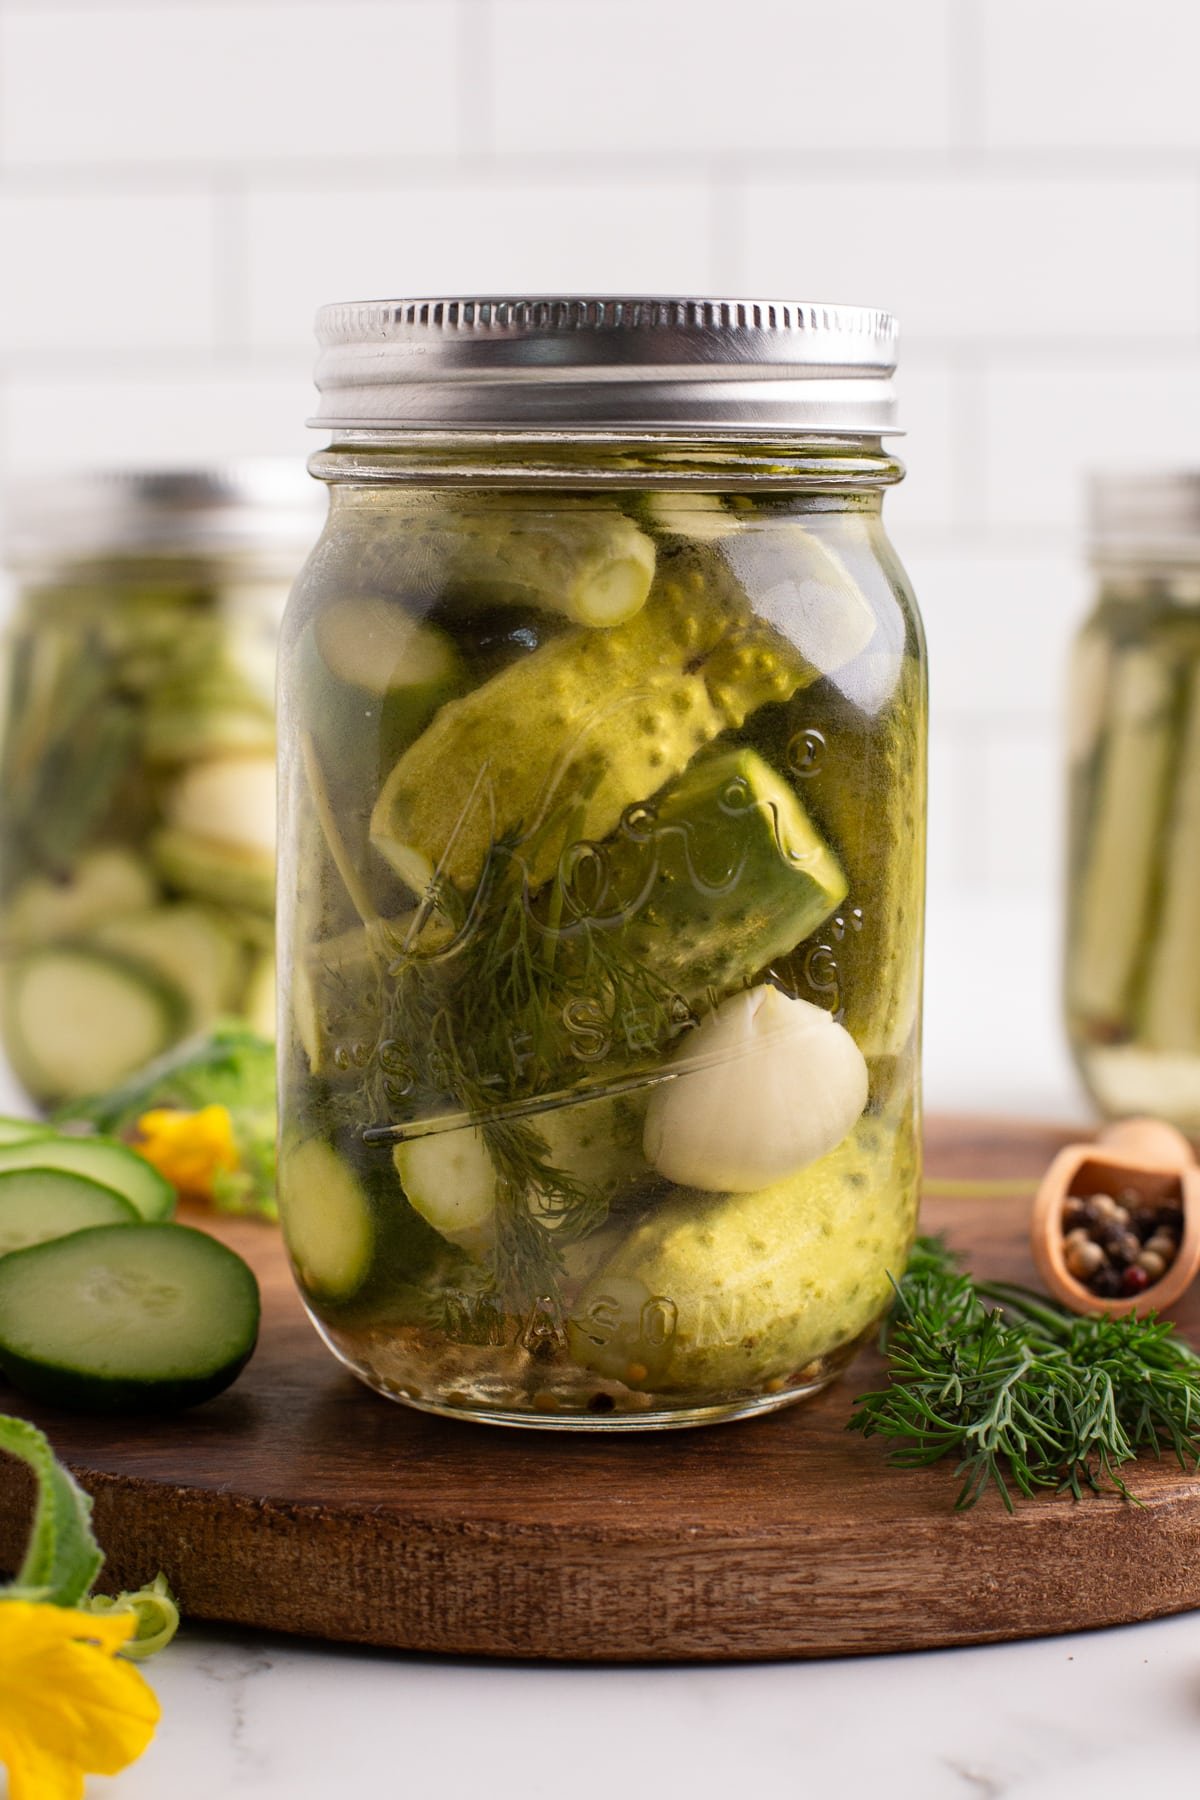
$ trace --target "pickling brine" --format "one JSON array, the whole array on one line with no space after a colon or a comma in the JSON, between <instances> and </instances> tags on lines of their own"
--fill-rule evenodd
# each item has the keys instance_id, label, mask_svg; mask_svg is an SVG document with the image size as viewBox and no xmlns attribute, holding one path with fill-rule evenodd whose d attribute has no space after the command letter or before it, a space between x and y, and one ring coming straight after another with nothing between
<instances>
[{"instance_id":1,"label":"pickling brine","mask_svg":"<svg viewBox=\"0 0 1200 1800\"><path fill-rule=\"evenodd\" d=\"M884 1312L914 1234L918 1167L917 1075L924 826L925 685L919 624L880 520L879 489L900 471L880 449L796 445L742 454L736 484L713 491L724 447L659 454L651 445L547 457L520 483L502 456L474 484L384 447L336 445L316 461L332 487L329 525L292 597L281 650L281 1210L285 1237L305 1301L334 1351L378 1390L421 1406L497 1421L597 1427L681 1424L769 1408L818 1388L843 1366Z\"/></svg>"}]
</instances>

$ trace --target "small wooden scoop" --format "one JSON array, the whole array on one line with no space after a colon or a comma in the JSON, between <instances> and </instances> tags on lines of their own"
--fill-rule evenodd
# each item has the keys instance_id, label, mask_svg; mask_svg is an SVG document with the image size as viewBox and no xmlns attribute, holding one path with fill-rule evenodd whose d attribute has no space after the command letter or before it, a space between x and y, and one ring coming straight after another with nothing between
<instances>
[{"instance_id":1,"label":"small wooden scoop","mask_svg":"<svg viewBox=\"0 0 1200 1800\"><path fill-rule=\"evenodd\" d=\"M1103 1128L1094 1143L1067 1146L1053 1159L1038 1189L1031 1218L1031 1244L1038 1271L1047 1288L1060 1302L1078 1312L1115 1317L1166 1309L1181 1296L1200 1269L1200 1170L1190 1143L1174 1128L1151 1118L1131 1118ZM1130 1190L1147 1203L1179 1202L1182 1209L1182 1234L1175 1258L1160 1277L1135 1294L1110 1298L1094 1294L1066 1265L1062 1206L1069 1197L1087 1198L1105 1194L1118 1198Z\"/></svg>"}]
</instances>

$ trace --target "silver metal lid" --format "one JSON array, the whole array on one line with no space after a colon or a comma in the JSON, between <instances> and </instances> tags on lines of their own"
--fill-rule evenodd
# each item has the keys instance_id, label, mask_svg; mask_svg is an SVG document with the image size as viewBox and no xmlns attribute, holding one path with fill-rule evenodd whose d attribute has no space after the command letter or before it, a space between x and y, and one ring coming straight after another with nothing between
<instances>
[{"instance_id":1,"label":"silver metal lid","mask_svg":"<svg viewBox=\"0 0 1200 1800\"><path fill-rule=\"evenodd\" d=\"M1094 561L1110 562L1132 559L1167 563L1200 561L1200 470L1096 471L1089 476L1088 513L1090 548Z\"/></svg>"},{"instance_id":2,"label":"silver metal lid","mask_svg":"<svg viewBox=\"0 0 1200 1800\"><path fill-rule=\"evenodd\" d=\"M895 432L896 322L886 313L862 307L791 301L594 296L501 296L385 300L331 304L318 311L315 382L321 397L314 426L350 430L480 430L626 432L802 433L875 436Z\"/></svg>"},{"instance_id":3,"label":"silver metal lid","mask_svg":"<svg viewBox=\"0 0 1200 1800\"><path fill-rule=\"evenodd\" d=\"M4 537L6 553L14 560L50 553L177 552L265 549L304 551L318 535L326 507L326 489L307 474L303 459L253 458L214 467L174 467L80 471L29 477L8 486L4 494Z\"/></svg>"}]
</instances>

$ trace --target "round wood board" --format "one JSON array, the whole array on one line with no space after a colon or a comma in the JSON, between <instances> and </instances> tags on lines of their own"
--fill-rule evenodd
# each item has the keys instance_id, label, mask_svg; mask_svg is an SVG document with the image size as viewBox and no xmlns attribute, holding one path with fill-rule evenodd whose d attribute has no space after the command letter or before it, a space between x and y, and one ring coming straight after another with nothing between
<instances>
[{"instance_id":1,"label":"round wood board","mask_svg":"<svg viewBox=\"0 0 1200 1800\"><path fill-rule=\"evenodd\" d=\"M613 1436L496 1430L441 1420L376 1398L337 1366L300 1310L274 1230L243 1220L216 1228L255 1264L265 1291L263 1340L248 1370L227 1395L177 1419L112 1423L37 1407L0 1388L0 1408L35 1418L95 1499L95 1529L110 1555L104 1586L134 1586L164 1569L188 1617L412 1650L553 1659L632 1660L804 1657L964 1644L1127 1622L1200 1605L1200 1479L1165 1461L1136 1466L1131 1481L1142 1505L1044 1496L1008 1515L993 1495L968 1514L955 1514L953 1469L902 1471L887 1466L885 1445L844 1431L854 1395L879 1382L879 1360L866 1354L820 1399L766 1417L699 1430ZM932 1121L927 1135L927 1171L936 1176L1037 1175L1070 1134L1047 1127L992 1121ZM1029 1281L1025 1201L928 1200L922 1224L946 1232L977 1272ZM0 1566L14 1567L28 1520L29 1488L17 1464L0 1467ZM1200 1304L1190 1298L1177 1314L1200 1341Z\"/></svg>"}]
</instances>

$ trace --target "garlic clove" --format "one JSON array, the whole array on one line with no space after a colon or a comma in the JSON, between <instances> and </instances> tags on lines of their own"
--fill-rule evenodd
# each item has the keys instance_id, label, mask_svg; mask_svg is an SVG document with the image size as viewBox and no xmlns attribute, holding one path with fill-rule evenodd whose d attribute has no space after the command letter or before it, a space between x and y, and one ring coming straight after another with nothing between
<instances>
[{"instance_id":1,"label":"garlic clove","mask_svg":"<svg viewBox=\"0 0 1200 1800\"><path fill-rule=\"evenodd\" d=\"M646 1114L643 1148L647 1161L668 1180L707 1191L752 1192L777 1182L822 1157L844 1140L867 1105L869 1082L867 1063L850 1034L821 1008L764 984L728 998L686 1038L671 1061L677 1072L655 1087Z\"/></svg>"}]
</instances>

